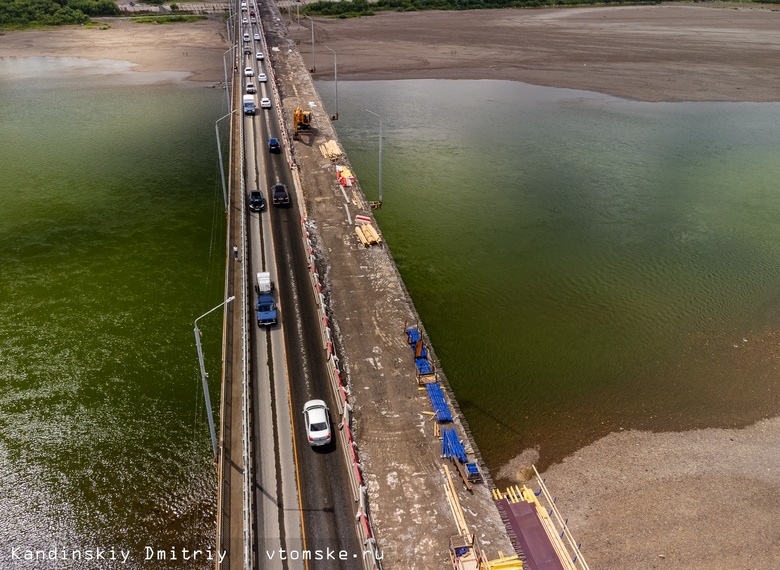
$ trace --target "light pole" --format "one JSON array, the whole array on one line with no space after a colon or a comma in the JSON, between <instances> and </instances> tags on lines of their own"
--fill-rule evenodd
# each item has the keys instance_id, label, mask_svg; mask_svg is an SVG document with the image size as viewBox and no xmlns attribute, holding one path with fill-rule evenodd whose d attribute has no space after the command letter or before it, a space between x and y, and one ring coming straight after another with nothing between
<instances>
[{"instance_id":1,"label":"light pole","mask_svg":"<svg viewBox=\"0 0 780 570\"><path fill-rule=\"evenodd\" d=\"M382 118L379 114L367 109L364 110L379 118L379 202L380 208L382 203L382 138Z\"/></svg>"},{"instance_id":2,"label":"light pole","mask_svg":"<svg viewBox=\"0 0 780 570\"><path fill-rule=\"evenodd\" d=\"M335 94L335 104L336 110L335 114L331 118L334 120L338 120L339 115L338 94L337 66L337 56L336 52L327 46L322 46L324 47L333 53L334 59L334 72Z\"/></svg>"},{"instance_id":3,"label":"light pole","mask_svg":"<svg viewBox=\"0 0 780 570\"><path fill-rule=\"evenodd\" d=\"M205 403L208 417L215 462L217 458L217 443L214 423L207 381L208 374L206 373L200 340L201 333L197 326L197 321L219 308L234 300L236 296L232 296L194 320L194 331L201 375L205 399Z\"/></svg>"},{"instance_id":4,"label":"light pole","mask_svg":"<svg viewBox=\"0 0 780 570\"><path fill-rule=\"evenodd\" d=\"M236 13L232 13L226 20L227 33L229 45L234 43L233 33L234 27L231 26L231 21L236 15ZM229 11L233 12L232 9Z\"/></svg>"},{"instance_id":5,"label":"light pole","mask_svg":"<svg viewBox=\"0 0 780 570\"><path fill-rule=\"evenodd\" d=\"M311 37L312 53L313 63L311 71L312 73L316 72L316 59L315 42L314 23L310 16L303 16L310 20L311 26Z\"/></svg>"},{"instance_id":6,"label":"light pole","mask_svg":"<svg viewBox=\"0 0 780 570\"><path fill-rule=\"evenodd\" d=\"M233 45L223 53L223 64L225 80L225 85L227 104L227 108L231 109L230 91L227 76L227 63L225 57L227 53L235 49L235 45Z\"/></svg>"},{"instance_id":7,"label":"light pole","mask_svg":"<svg viewBox=\"0 0 780 570\"><path fill-rule=\"evenodd\" d=\"M218 125L219 121L223 120L231 115L237 111L232 109L232 111L219 119L215 123L215 127L217 143L219 161L223 194L223 198L225 207L225 211L227 211L227 196L225 178L224 172L223 159L221 151L221 147L220 136Z\"/></svg>"}]
</instances>

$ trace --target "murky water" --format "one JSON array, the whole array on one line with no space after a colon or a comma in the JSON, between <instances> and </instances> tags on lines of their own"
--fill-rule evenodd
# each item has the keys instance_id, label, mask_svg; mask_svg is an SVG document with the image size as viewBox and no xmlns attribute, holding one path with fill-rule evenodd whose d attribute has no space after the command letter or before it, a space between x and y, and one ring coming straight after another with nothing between
<instances>
[{"instance_id":1,"label":"murky water","mask_svg":"<svg viewBox=\"0 0 780 570\"><path fill-rule=\"evenodd\" d=\"M4 568L118 568L118 561L74 561L70 553L111 549L131 551L126 568L148 568L145 548L213 548L215 523L215 477L192 330L194 319L221 301L223 289L224 219L213 128L224 101L223 91L179 83L159 83L173 77L132 73L120 64L69 59L0 59L0 379L0 565ZM218 394L221 336L219 313L200 322L213 394ZM29 549L44 549L66 560L29 562L13 560L12 548L20 555ZM176 567L207 567L180 563Z\"/></svg>"},{"instance_id":2,"label":"murky water","mask_svg":"<svg viewBox=\"0 0 780 570\"><path fill-rule=\"evenodd\" d=\"M654 104L622 100L593 93L495 81L432 81L339 82L339 132L367 195L377 199L378 120L366 108L383 115L384 208L376 216L486 460L494 470L527 447L540 449L542 468L612 430L636 428L660 430L743 425L778 412L780 404L778 381L780 296L780 104L688 103ZM329 111L333 111L333 83L318 83Z\"/></svg>"}]
</instances>

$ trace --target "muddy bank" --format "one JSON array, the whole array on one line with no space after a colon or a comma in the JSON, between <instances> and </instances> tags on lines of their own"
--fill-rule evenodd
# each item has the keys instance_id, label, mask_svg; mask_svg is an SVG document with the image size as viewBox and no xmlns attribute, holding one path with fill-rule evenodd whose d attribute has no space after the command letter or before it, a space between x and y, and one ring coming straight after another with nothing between
<instances>
[{"instance_id":1,"label":"muddy bank","mask_svg":"<svg viewBox=\"0 0 780 570\"><path fill-rule=\"evenodd\" d=\"M387 13L355 20L317 20L316 79L332 79L333 70L332 55L319 46L327 46L337 52L339 78L348 80L441 78L450 79L507 79L548 86L589 90L646 101L780 101L780 77L775 70L780 48L780 11L753 5L718 4L700 5L675 4L658 6L595 7L572 9L512 9L451 12ZM292 30L307 63L311 64L310 29L297 29L294 13Z\"/></svg>"}]
</instances>

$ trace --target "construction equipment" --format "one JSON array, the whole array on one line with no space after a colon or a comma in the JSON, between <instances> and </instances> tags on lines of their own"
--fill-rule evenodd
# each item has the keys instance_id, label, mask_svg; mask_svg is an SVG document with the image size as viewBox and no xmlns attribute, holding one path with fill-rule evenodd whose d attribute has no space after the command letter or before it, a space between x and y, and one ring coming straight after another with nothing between
<instances>
[{"instance_id":1,"label":"construction equipment","mask_svg":"<svg viewBox=\"0 0 780 570\"><path fill-rule=\"evenodd\" d=\"M301 107L297 107L293 113L293 123L294 125L293 140L300 140L300 131L309 131L312 127L312 115L311 110L303 111Z\"/></svg>"}]
</instances>

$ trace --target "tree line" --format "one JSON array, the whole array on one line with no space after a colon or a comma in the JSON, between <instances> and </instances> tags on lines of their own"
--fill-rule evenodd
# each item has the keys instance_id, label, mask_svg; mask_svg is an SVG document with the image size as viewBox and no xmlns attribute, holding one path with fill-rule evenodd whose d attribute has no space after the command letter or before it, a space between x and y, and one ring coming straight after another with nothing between
<instances>
[{"instance_id":1,"label":"tree line","mask_svg":"<svg viewBox=\"0 0 780 570\"><path fill-rule=\"evenodd\" d=\"M7 28L19 28L40 25L84 24L88 22L91 16L111 16L119 14L119 8L114 0L1 0L0 5L0 26Z\"/></svg>"},{"instance_id":2,"label":"tree line","mask_svg":"<svg viewBox=\"0 0 780 570\"><path fill-rule=\"evenodd\" d=\"M379 0L370 3L366 0L343 0L337 1L322 0L305 5L300 12L310 15L317 15L344 18L372 15L379 11L453 10L460 10L517 7L537 7L570 6L593 4L658 4L661 0ZM753 0L762 3L780 3L780 0Z\"/></svg>"}]
</instances>

